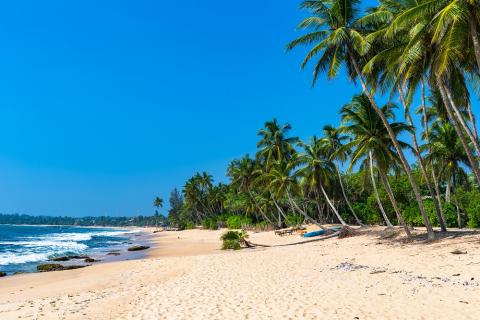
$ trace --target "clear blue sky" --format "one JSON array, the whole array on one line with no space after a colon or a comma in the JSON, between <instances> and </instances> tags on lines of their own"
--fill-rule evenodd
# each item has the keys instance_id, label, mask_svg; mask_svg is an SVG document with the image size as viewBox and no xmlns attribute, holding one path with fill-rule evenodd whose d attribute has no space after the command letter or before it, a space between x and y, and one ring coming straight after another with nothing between
<instances>
[{"instance_id":1,"label":"clear blue sky","mask_svg":"<svg viewBox=\"0 0 480 320\"><path fill-rule=\"evenodd\" d=\"M294 28L304 14L298 10L299 1L250 0L237 2L218 0L196 1L94 1L90 0L28 1L2 1L0 10L0 213L14 213L64 215L119 215L152 214L152 199L158 195L167 200L171 189L182 186L184 181L197 171L209 171L217 180L224 180L225 169L229 161L246 153L254 154L258 128L273 117L292 124L295 133L304 139L319 132L326 123L338 124L338 108L359 91L344 79L328 82L322 78L312 90L310 72L300 72L299 65L304 51L285 54L284 45L298 35Z\"/></svg>"}]
</instances>

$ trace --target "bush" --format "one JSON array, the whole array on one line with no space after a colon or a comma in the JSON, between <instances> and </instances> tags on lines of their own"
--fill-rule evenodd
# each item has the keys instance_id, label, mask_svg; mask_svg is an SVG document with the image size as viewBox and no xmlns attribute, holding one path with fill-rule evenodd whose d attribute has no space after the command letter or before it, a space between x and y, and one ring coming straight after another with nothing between
<instances>
[{"instance_id":1,"label":"bush","mask_svg":"<svg viewBox=\"0 0 480 320\"><path fill-rule=\"evenodd\" d=\"M255 225L255 231L266 231L274 229L275 228L266 221L262 221L256 224Z\"/></svg>"},{"instance_id":2,"label":"bush","mask_svg":"<svg viewBox=\"0 0 480 320\"><path fill-rule=\"evenodd\" d=\"M352 204L354 210L359 217L359 219L363 221L363 223L368 224L379 224L383 223L383 218L380 217L380 212L374 208L371 204L367 203L359 202L357 202Z\"/></svg>"},{"instance_id":3,"label":"bush","mask_svg":"<svg viewBox=\"0 0 480 320\"><path fill-rule=\"evenodd\" d=\"M416 226L424 226L424 221L419 209L417 202L413 202L405 209L404 213L404 217L407 224L412 224ZM457 218L455 205L446 203L442 203L443 210L446 221L447 227L457 227ZM432 199L426 199L424 202L425 209L432 225L432 226L437 227L439 226L439 222L434 203Z\"/></svg>"},{"instance_id":4,"label":"bush","mask_svg":"<svg viewBox=\"0 0 480 320\"><path fill-rule=\"evenodd\" d=\"M457 192L461 208L463 209L467 216L467 226L471 228L480 228L480 191L475 188L469 191L465 191L463 188L458 188Z\"/></svg>"},{"instance_id":5,"label":"bush","mask_svg":"<svg viewBox=\"0 0 480 320\"><path fill-rule=\"evenodd\" d=\"M207 218L202 221L202 225L204 229L215 230L219 229L218 228L218 223L216 218Z\"/></svg>"},{"instance_id":6,"label":"bush","mask_svg":"<svg viewBox=\"0 0 480 320\"><path fill-rule=\"evenodd\" d=\"M231 216L227 218L226 223L228 229L241 229L252 224L252 220L250 218L241 216Z\"/></svg>"},{"instance_id":7,"label":"bush","mask_svg":"<svg viewBox=\"0 0 480 320\"><path fill-rule=\"evenodd\" d=\"M473 228L479 228L480 226L480 203L472 203L466 208L466 212L468 217L468 224L467 222L468 227Z\"/></svg>"},{"instance_id":8,"label":"bush","mask_svg":"<svg viewBox=\"0 0 480 320\"><path fill-rule=\"evenodd\" d=\"M241 249L241 247L239 241L235 240L225 240L223 241L222 250L227 250L231 249L233 250L237 250Z\"/></svg>"},{"instance_id":9,"label":"bush","mask_svg":"<svg viewBox=\"0 0 480 320\"><path fill-rule=\"evenodd\" d=\"M248 238L248 234L246 232L242 231L227 231L221 236L221 240L223 241L222 249L224 250L229 249L237 250L239 249L246 244L246 240L244 239Z\"/></svg>"},{"instance_id":10,"label":"bush","mask_svg":"<svg viewBox=\"0 0 480 320\"><path fill-rule=\"evenodd\" d=\"M193 229L195 228L195 224L192 222L186 222L184 228L182 229L186 230Z\"/></svg>"},{"instance_id":11,"label":"bush","mask_svg":"<svg viewBox=\"0 0 480 320\"><path fill-rule=\"evenodd\" d=\"M290 227L300 225L302 224L304 220L303 216L296 215L290 214L286 216L286 220L285 222L288 227Z\"/></svg>"}]
</instances>

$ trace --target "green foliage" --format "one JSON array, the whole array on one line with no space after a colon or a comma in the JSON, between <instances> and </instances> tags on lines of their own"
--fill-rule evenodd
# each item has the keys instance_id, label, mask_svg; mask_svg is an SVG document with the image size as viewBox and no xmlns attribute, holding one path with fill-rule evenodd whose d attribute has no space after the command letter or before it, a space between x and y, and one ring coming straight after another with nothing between
<instances>
[{"instance_id":1,"label":"green foliage","mask_svg":"<svg viewBox=\"0 0 480 320\"><path fill-rule=\"evenodd\" d=\"M215 230L219 229L218 228L218 223L216 218L207 218L202 221L202 225L204 229Z\"/></svg>"},{"instance_id":2,"label":"green foliage","mask_svg":"<svg viewBox=\"0 0 480 320\"><path fill-rule=\"evenodd\" d=\"M231 216L227 218L226 223L228 229L241 229L252 224L252 222L251 218L242 216Z\"/></svg>"},{"instance_id":3,"label":"green foliage","mask_svg":"<svg viewBox=\"0 0 480 320\"><path fill-rule=\"evenodd\" d=\"M231 230L226 232L221 236L221 240L223 241L222 249L224 250L229 249L238 250L243 246L245 245L245 239L248 238L248 234L242 230L243 231L235 231Z\"/></svg>"},{"instance_id":4,"label":"green foliage","mask_svg":"<svg viewBox=\"0 0 480 320\"><path fill-rule=\"evenodd\" d=\"M229 250L227 249L237 250L241 249L241 248L240 244L238 240L224 240L222 246L222 250Z\"/></svg>"},{"instance_id":5,"label":"green foliage","mask_svg":"<svg viewBox=\"0 0 480 320\"><path fill-rule=\"evenodd\" d=\"M35 216L15 214L0 214L0 224L14 224L37 225L63 225L86 226L112 226L116 227L135 226L160 226L166 224L167 219L162 215L123 217L99 216L93 217L91 216L79 217L42 216Z\"/></svg>"},{"instance_id":6,"label":"green foliage","mask_svg":"<svg viewBox=\"0 0 480 320\"><path fill-rule=\"evenodd\" d=\"M285 223L288 227L295 226L302 224L304 220L304 217L302 216L290 214L286 217Z\"/></svg>"},{"instance_id":7,"label":"green foliage","mask_svg":"<svg viewBox=\"0 0 480 320\"><path fill-rule=\"evenodd\" d=\"M467 216L468 221L467 222L467 226L471 228L480 228L480 192L475 188L470 191L466 191L462 188L458 188L457 193L458 197L461 208L463 208Z\"/></svg>"},{"instance_id":8,"label":"green foliage","mask_svg":"<svg viewBox=\"0 0 480 320\"><path fill-rule=\"evenodd\" d=\"M405 219L406 223L416 226L423 226L423 219L421 215L417 203L412 203L407 206L403 214ZM456 210L454 205L446 203L442 203L442 207L446 221L447 227L457 227L457 221ZM434 204L432 199L425 199L424 201L425 209L433 226L439 227L440 226Z\"/></svg>"},{"instance_id":9,"label":"green foliage","mask_svg":"<svg viewBox=\"0 0 480 320\"><path fill-rule=\"evenodd\" d=\"M367 224L378 224L383 222L381 219L379 211L374 207L374 204L369 203L371 202L366 203L360 202L354 202L352 205L360 220Z\"/></svg>"},{"instance_id":10,"label":"green foliage","mask_svg":"<svg viewBox=\"0 0 480 320\"><path fill-rule=\"evenodd\" d=\"M255 230L260 231L265 231L269 230L273 228L267 221L262 221L260 222L255 224Z\"/></svg>"},{"instance_id":11,"label":"green foliage","mask_svg":"<svg viewBox=\"0 0 480 320\"><path fill-rule=\"evenodd\" d=\"M195 227L195 224L192 222L191 221L187 221L184 226L183 229L187 230L192 229L196 228Z\"/></svg>"}]
</instances>

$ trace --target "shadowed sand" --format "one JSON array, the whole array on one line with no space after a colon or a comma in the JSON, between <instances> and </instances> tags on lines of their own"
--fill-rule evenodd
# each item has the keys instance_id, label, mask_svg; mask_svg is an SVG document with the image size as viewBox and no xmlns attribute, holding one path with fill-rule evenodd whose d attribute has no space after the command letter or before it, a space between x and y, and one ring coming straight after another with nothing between
<instances>
[{"instance_id":1,"label":"shadowed sand","mask_svg":"<svg viewBox=\"0 0 480 320\"><path fill-rule=\"evenodd\" d=\"M236 252L221 252L219 237L223 231L205 231L197 230L158 233L154 235L155 248L149 251L149 259L105 263L82 269L41 274L21 275L0 279L0 319L267 319L318 319L325 316L331 319L478 319L478 307L480 303L480 235L476 233L452 233L437 241L428 244L420 240L406 244L401 241L379 238L382 228L369 228L357 236L343 239L332 239L295 246L247 249ZM277 237L271 232L251 234L250 239L255 243L274 244L294 243L302 239L298 236ZM450 253L457 249L468 253L456 255Z\"/></svg>"}]
</instances>

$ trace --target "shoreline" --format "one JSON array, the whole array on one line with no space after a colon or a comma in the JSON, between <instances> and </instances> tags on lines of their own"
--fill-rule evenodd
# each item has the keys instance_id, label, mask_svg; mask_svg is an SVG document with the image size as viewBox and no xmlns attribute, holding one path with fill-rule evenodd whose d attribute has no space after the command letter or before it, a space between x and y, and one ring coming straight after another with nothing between
<instances>
[{"instance_id":1,"label":"shoreline","mask_svg":"<svg viewBox=\"0 0 480 320\"><path fill-rule=\"evenodd\" d=\"M151 247L151 234L150 229L141 227L102 227L72 226L68 225L64 226L57 225L53 225L53 227L70 227L89 229L105 229L113 231L126 231L118 236L126 240L113 245L105 247L91 247L80 253L59 255L54 258L65 257L71 257L67 260L63 261L55 261L54 259L31 262L35 265L54 264L59 264L66 267L73 266L82 266L77 269L90 267L96 265L127 260L142 259L147 257L146 250L136 251L127 251L129 247L138 245ZM20 267L20 269L7 271L5 277L12 277L25 274L45 273L36 270L26 271ZM33 225L3 224L3 226L21 226L44 227L52 227L49 225ZM84 261L84 258L92 258L96 261L90 262ZM83 257L81 258L70 258L72 257Z\"/></svg>"},{"instance_id":2,"label":"shoreline","mask_svg":"<svg viewBox=\"0 0 480 320\"><path fill-rule=\"evenodd\" d=\"M22 318L45 319L100 319L225 319L238 318L263 319L271 318L314 319L325 317L336 319L450 319L455 318L474 319L480 302L480 233L476 232L455 231L434 242L416 241L408 243L395 239L382 239L383 228L373 227L361 230L361 234L343 239L335 239L293 246L247 249L236 251L221 251L219 237L224 231L193 230L152 233L152 247L143 259L108 262L77 270L19 275L0 279L0 319L5 320ZM293 243L299 240L298 235L279 237L270 232L250 233L251 242L265 243L273 245ZM457 249L464 250L466 254L455 255L451 252Z\"/></svg>"}]
</instances>

